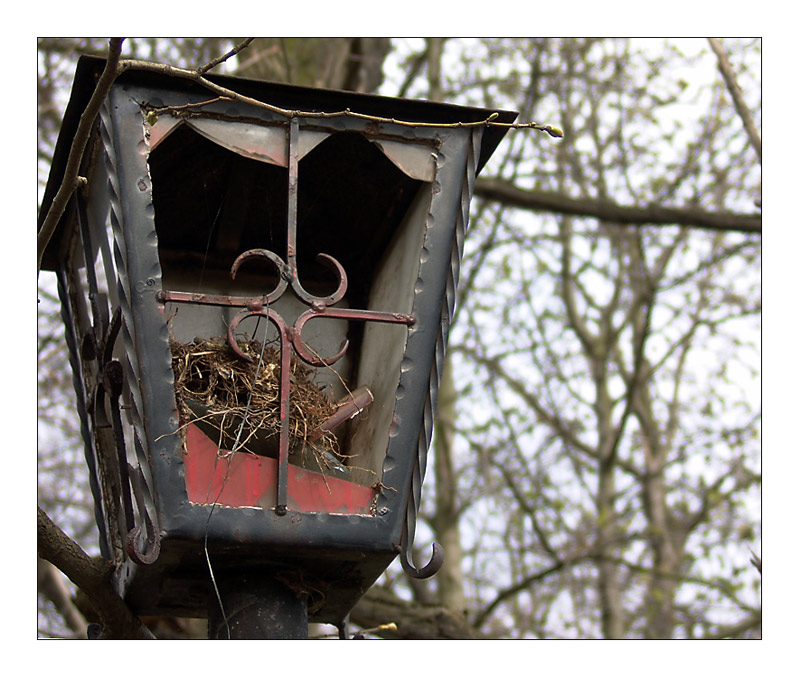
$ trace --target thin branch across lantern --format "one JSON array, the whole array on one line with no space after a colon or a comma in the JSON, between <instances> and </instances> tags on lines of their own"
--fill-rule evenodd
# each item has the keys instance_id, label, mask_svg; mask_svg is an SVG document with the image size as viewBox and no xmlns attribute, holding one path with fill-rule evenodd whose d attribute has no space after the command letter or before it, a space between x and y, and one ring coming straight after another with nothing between
<instances>
[{"instance_id":1,"label":"thin branch across lantern","mask_svg":"<svg viewBox=\"0 0 800 678\"><path fill-rule=\"evenodd\" d=\"M159 291L158 298L161 303L171 302L200 304L241 308L228 325L227 340L232 351L243 360L252 361L251 357L242 351L236 339L237 328L244 319L253 316L263 316L278 329L280 353L279 412L280 424L277 475L277 498L275 512L283 516L287 510L287 481L289 450L289 419L291 354L293 350L306 364L318 367L330 366L343 357L349 345L346 339L334 355L321 357L303 341L302 335L305 324L314 318L326 318L411 325L415 322L413 316L399 313L332 307L344 298L348 285L347 275L341 264L332 256L320 252L316 258L338 276L338 284L334 292L324 297L313 295L303 288L298 275L296 246L297 238L298 147L299 131L298 118L292 118L289 124L287 253L285 260L273 252L265 249L251 249L239 255L230 268L231 279L235 279L240 267L246 262L254 260L266 261L275 268L278 278L276 286L269 292L257 297L195 293L167 290ZM299 300L309 304L309 309L298 316L293 324L289 325L273 306L290 287Z\"/></svg>"}]
</instances>

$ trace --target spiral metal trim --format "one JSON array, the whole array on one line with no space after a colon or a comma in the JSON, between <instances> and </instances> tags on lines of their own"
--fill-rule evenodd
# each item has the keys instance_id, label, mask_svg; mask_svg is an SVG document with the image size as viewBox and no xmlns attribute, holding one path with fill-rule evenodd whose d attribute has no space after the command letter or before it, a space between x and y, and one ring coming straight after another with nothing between
<instances>
[{"instance_id":1,"label":"spiral metal trim","mask_svg":"<svg viewBox=\"0 0 800 678\"><path fill-rule=\"evenodd\" d=\"M411 492L407 506L401 546L401 562L404 570L413 578L426 578L435 574L444 562L443 548L435 542L432 546L433 551L430 561L420 569L414 566L411 553L413 545L422 489L427 462L428 451L432 437L436 404L438 399L438 390L444 366L446 346L455 307L465 237L469 222L469 208L474 189L476 170L481 148L482 128L475 127L470 135L470 147L468 151L465 176L462 183L461 208L457 215L454 239L450 255L450 262L441 314L441 321L436 341L434 359L429 379L429 389L424 406L423 419L417 442L417 452L412 473Z\"/></svg>"}]
</instances>

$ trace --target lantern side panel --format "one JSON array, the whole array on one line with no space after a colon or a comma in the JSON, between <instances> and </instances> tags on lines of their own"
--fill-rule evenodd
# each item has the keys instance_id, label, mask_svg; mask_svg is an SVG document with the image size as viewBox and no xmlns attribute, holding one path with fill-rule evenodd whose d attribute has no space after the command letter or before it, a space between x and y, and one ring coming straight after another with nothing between
<instances>
[{"instance_id":1,"label":"lantern side panel","mask_svg":"<svg viewBox=\"0 0 800 678\"><path fill-rule=\"evenodd\" d=\"M371 409L369 418L360 426L351 432L351 448L359 453L360 467L353 475L369 482L370 478L381 478L389 438L394 435L399 423L395 419L395 400L404 397L404 390L398 388L406 345L407 333L400 328L376 323L365 326L359 364L359 382L371 384L377 402L382 406ZM426 184L420 188L400 227L395 233L377 269L371 290L370 307L395 310L411 314L415 290L421 291L418 280L419 264L431 202L431 184Z\"/></svg>"}]
</instances>

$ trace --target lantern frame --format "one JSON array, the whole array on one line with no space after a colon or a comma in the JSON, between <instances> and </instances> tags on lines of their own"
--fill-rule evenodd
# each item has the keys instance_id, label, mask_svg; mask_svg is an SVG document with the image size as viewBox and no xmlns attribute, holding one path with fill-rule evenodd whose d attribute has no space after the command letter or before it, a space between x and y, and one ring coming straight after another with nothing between
<instances>
[{"instance_id":1,"label":"lantern frame","mask_svg":"<svg viewBox=\"0 0 800 678\"><path fill-rule=\"evenodd\" d=\"M114 582L118 591L137 613L205 617L212 590L208 568L267 572L309 596L309 620L338 623L398 554L411 576L430 576L442 562L437 546L428 565L417 569L411 554L428 449L475 178L508 129L484 124L490 117L498 123L513 123L514 113L290 86L212 75L212 81L269 106L220 99L211 101L202 86L148 70L129 69L116 80L100 113L80 171L89 184L74 197L46 251L42 267L56 271L86 453L104 556L116 564ZM175 400L166 305L197 302L164 285L154 204L155 185L149 166L155 134L167 119L186 126L193 120L212 120L223 125L245 124L243 146L248 130L285 129L291 215L291 171L297 136L304 128L320 134L357 134L371 142L393 147L393 162L403 165L408 144L430 156L419 249L413 261L409 309L364 310L370 315L357 319L354 310L340 311L309 293L310 320L338 314L358 322L395 322L407 328L393 397L390 428L377 489L370 495L368 511L304 511L286 505L286 450L282 447L275 464L235 453L244 475L278 473L275 505L233 507L189 500L185 443L175 433L181 425ZM59 186L78 121L104 65L103 59L81 56L44 197L42 219ZM297 278L290 227L286 257L273 262L286 289ZM91 268L100 259L113 277L102 291ZM248 299L237 299L242 314L271 314ZM297 334L289 333L284 353L292 343ZM375 313L394 314L394 320Z\"/></svg>"}]
</instances>

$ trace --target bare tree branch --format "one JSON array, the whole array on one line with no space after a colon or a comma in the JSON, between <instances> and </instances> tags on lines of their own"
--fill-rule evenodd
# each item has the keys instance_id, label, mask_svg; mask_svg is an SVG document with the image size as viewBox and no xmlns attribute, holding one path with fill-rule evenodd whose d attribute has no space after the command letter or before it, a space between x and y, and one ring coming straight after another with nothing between
<instances>
[{"instance_id":1,"label":"bare tree branch","mask_svg":"<svg viewBox=\"0 0 800 678\"><path fill-rule=\"evenodd\" d=\"M710 212L697 208L673 208L650 205L646 207L623 206L612 202L588 198L576 199L560 193L521 189L510 183L500 180L478 178L475 184L475 194L483 198L499 201L507 205L528 209L596 218L612 223L624 225L679 225L725 231L735 231L761 234L761 216L719 212Z\"/></svg>"},{"instance_id":2,"label":"bare tree branch","mask_svg":"<svg viewBox=\"0 0 800 678\"><path fill-rule=\"evenodd\" d=\"M528 588L534 584L565 568L571 567L585 561L590 559L590 554L582 553L573 557L558 560L550 566L536 572L513 584L509 587L498 592L494 600L476 615L473 623L476 628L479 628L498 606L505 600Z\"/></svg>"},{"instance_id":3,"label":"bare tree branch","mask_svg":"<svg viewBox=\"0 0 800 678\"><path fill-rule=\"evenodd\" d=\"M466 122L460 121L448 123L442 122L424 122L417 120L405 120L360 113L347 108L339 111L311 111L282 108L244 95L209 80L197 72L165 64L133 59L127 59L120 62L118 68L120 73L133 69L159 73L166 76L187 79L196 83L223 98L253 106L283 116L328 119L326 118L349 117L409 127L451 128L494 127L517 130L530 129L545 132L551 137L558 138L563 137L563 131L557 127L534 122L516 123L495 121L499 114L493 111L485 120ZM172 112L177 109L171 105L161 108L153 108L153 112L157 114ZM201 107L209 102L202 102L201 104L187 105L181 108Z\"/></svg>"},{"instance_id":4,"label":"bare tree branch","mask_svg":"<svg viewBox=\"0 0 800 678\"><path fill-rule=\"evenodd\" d=\"M762 619L761 611L759 611L741 622L728 626L722 627L715 632L706 635L702 638L708 640L717 639L736 638L747 631L761 627Z\"/></svg>"},{"instance_id":5,"label":"bare tree branch","mask_svg":"<svg viewBox=\"0 0 800 678\"><path fill-rule=\"evenodd\" d=\"M415 640L436 639L476 639L480 637L473 626L464 618L456 615L445 607L437 605L425 605L403 600L384 588L372 587L351 611L351 620L363 627L371 627L384 626L378 634L386 638ZM394 621L396 628L385 626Z\"/></svg>"},{"instance_id":6,"label":"bare tree branch","mask_svg":"<svg viewBox=\"0 0 800 678\"><path fill-rule=\"evenodd\" d=\"M755 567L760 575L762 574L762 559L758 556L751 550L752 557L749 562Z\"/></svg>"},{"instance_id":7,"label":"bare tree branch","mask_svg":"<svg viewBox=\"0 0 800 678\"><path fill-rule=\"evenodd\" d=\"M752 145L758 157L759 163L762 163L762 143L749 110L744 100L742 91L738 84L736 76L725 51L719 39L715 38L708 38L711 48L716 54L721 72L736 109L743 123Z\"/></svg>"},{"instance_id":8,"label":"bare tree branch","mask_svg":"<svg viewBox=\"0 0 800 678\"><path fill-rule=\"evenodd\" d=\"M116 592L111 582L112 566L103 560L90 557L52 521L42 509L38 507L37 547L39 556L51 563L63 573L88 596L103 625L103 637L122 639L154 639L153 635L132 612Z\"/></svg>"},{"instance_id":9,"label":"bare tree branch","mask_svg":"<svg viewBox=\"0 0 800 678\"><path fill-rule=\"evenodd\" d=\"M96 117L117 75L122 45L124 38L112 38L109 42L108 56L104 70L81 118L70 150L62 182L50 207L37 237L37 273L41 268L44 252L74 191L81 183L78 173L85 149Z\"/></svg>"},{"instance_id":10,"label":"bare tree branch","mask_svg":"<svg viewBox=\"0 0 800 678\"><path fill-rule=\"evenodd\" d=\"M69 628L79 637L86 638L87 621L71 598L70 592L62 575L51 563L41 558L37 558L37 591L51 601L55 608L60 614Z\"/></svg>"},{"instance_id":11,"label":"bare tree branch","mask_svg":"<svg viewBox=\"0 0 800 678\"><path fill-rule=\"evenodd\" d=\"M241 51L247 47L256 38L247 38L229 51L227 53L216 58L207 64L197 69L197 74L202 75Z\"/></svg>"},{"instance_id":12,"label":"bare tree branch","mask_svg":"<svg viewBox=\"0 0 800 678\"><path fill-rule=\"evenodd\" d=\"M405 79L398 91L397 96L403 98L407 96L409 88L426 63L428 58L429 43L426 43L424 50L414 56L413 60L407 69Z\"/></svg>"}]
</instances>

